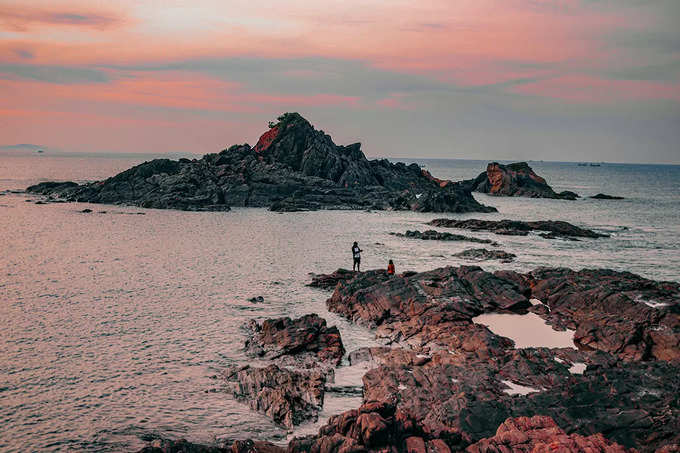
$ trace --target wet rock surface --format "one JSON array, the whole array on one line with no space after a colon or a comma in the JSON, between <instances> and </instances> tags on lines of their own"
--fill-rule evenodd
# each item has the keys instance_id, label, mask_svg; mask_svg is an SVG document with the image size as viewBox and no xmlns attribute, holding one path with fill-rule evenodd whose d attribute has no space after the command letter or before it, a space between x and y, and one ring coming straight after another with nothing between
<instances>
[{"instance_id":1,"label":"wet rock surface","mask_svg":"<svg viewBox=\"0 0 680 453\"><path fill-rule=\"evenodd\" d=\"M549 307L549 312L540 315L555 327L575 329L575 342L585 347L609 352L625 360L632 361L655 359L673 361L680 361L680 284L673 282L661 282L650 280L628 272L618 272L606 269L587 269L578 271L562 268L541 268L524 275L506 273L505 277L515 280L535 297Z\"/></svg>"},{"instance_id":2,"label":"wet rock surface","mask_svg":"<svg viewBox=\"0 0 680 453\"><path fill-rule=\"evenodd\" d=\"M72 182L57 183L49 182L29 187L26 191L73 201L134 205L142 207L193 210L226 211L232 206L267 207L275 211L299 211L321 209L346 209L409 210L424 212L494 212L495 208L480 205L473 197L467 185L436 179L416 164L392 163L385 159L368 161L357 143L346 146L337 146L328 135L316 129L298 113L288 113L281 116L253 147L246 144L233 146L217 154L209 154L200 159L158 159L141 164L103 181L80 185Z\"/></svg>"},{"instance_id":3,"label":"wet rock surface","mask_svg":"<svg viewBox=\"0 0 680 453\"><path fill-rule=\"evenodd\" d=\"M473 231L487 231L502 235L513 235L526 236L532 231L538 231L550 233L543 237L552 238L597 238L608 237L608 235L599 233L588 229L582 228L564 221L520 221L507 219L496 221L491 220L469 219L462 220L441 218L430 221L428 225L439 227L467 229Z\"/></svg>"},{"instance_id":4,"label":"wet rock surface","mask_svg":"<svg viewBox=\"0 0 680 453\"><path fill-rule=\"evenodd\" d=\"M236 441L230 446L220 445L222 446L214 445L210 446L197 444L189 442L185 439L171 440L173 439L156 439L147 446L140 450L140 453L285 453L287 449L275 445L269 442L246 440L240 440Z\"/></svg>"},{"instance_id":5,"label":"wet rock surface","mask_svg":"<svg viewBox=\"0 0 680 453\"><path fill-rule=\"evenodd\" d=\"M507 419L498 429L495 436L480 441L467 447L465 451L469 453L498 453L510 451L520 453L559 451L564 451L586 453L624 453L634 451L606 439L600 433L585 437L577 434L567 434L548 416L535 416L533 417L521 417Z\"/></svg>"},{"instance_id":6,"label":"wet rock surface","mask_svg":"<svg viewBox=\"0 0 680 453\"><path fill-rule=\"evenodd\" d=\"M499 260L504 263L512 262L516 256L515 254L503 251L504 250L490 250L482 248L477 249L468 249L456 254L452 255L453 256L466 259L479 261L492 260Z\"/></svg>"},{"instance_id":7,"label":"wet rock surface","mask_svg":"<svg viewBox=\"0 0 680 453\"><path fill-rule=\"evenodd\" d=\"M345 352L339 330L334 326L328 327L324 319L315 314L309 314L297 319L286 317L265 320L261 323L252 320L249 326L251 334L246 341L245 349L249 355L276 361L280 364L304 368L312 368L323 364L331 366L339 365Z\"/></svg>"},{"instance_id":8,"label":"wet rock surface","mask_svg":"<svg viewBox=\"0 0 680 453\"><path fill-rule=\"evenodd\" d=\"M537 198L547 198L573 200L580 197L573 192L567 191L556 193L547 183L545 179L537 175L526 162L519 162L506 165L493 162L488 164L486 172L480 174L477 178L463 182L470 190L497 196L519 196Z\"/></svg>"},{"instance_id":9,"label":"wet rock surface","mask_svg":"<svg viewBox=\"0 0 680 453\"><path fill-rule=\"evenodd\" d=\"M427 230L423 232L417 230L413 231L409 230L404 233L389 233L392 235L399 237L403 237L415 239L445 241L465 241L486 244L497 245L497 243L488 239L484 239L461 235L444 232L440 232L433 230Z\"/></svg>"},{"instance_id":10,"label":"wet rock surface","mask_svg":"<svg viewBox=\"0 0 680 453\"><path fill-rule=\"evenodd\" d=\"M325 391L326 375L319 370L301 371L281 368L276 365L271 365L263 368L258 368L247 366L228 371L223 375L227 382L231 384L233 396L237 399L248 403L252 409L268 416L276 422L289 428L309 420L316 420L323 404Z\"/></svg>"}]
</instances>

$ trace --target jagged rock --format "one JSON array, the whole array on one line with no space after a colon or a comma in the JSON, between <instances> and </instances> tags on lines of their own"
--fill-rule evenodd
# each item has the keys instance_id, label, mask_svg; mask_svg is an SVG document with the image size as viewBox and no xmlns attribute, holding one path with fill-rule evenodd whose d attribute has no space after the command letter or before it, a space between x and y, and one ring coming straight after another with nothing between
<instances>
[{"instance_id":1,"label":"jagged rock","mask_svg":"<svg viewBox=\"0 0 680 453\"><path fill-rule=\"evenodd\" d=\"M235 398L248 402L251 408L272 418L275 422L290 428L308 420L316 420L323 404L326 378L324 373L317 371L295 371L271 365L264 368L256 368L248 366L241 367L225 373L224 377L232 386L232 392Z\"/></svg>"},{"instance_id":2,"label":"jagged rock","mask_svg":"<svg viewBox=\"0 0 680 453\"><path fill-rule=\"evenodd\" d=\"M504 219L497 221L490 220L470 219L461 220L440 218L428 222L428 225L439 227L467 229L474 231L488 231L503 235L516 235L525 236L531 231L544 231L550 234L543 237L550 238L575 238L579 237L588 238L595 238L608 237L608 235L595 232L591 230L579 227L564 221L521 221Z\"/></svg>"},{"instance_id":3,"label":"jagged rock","mask_svg":"<svg viewBox=\"0 0 680 453\"><path fill-rule=\"evenodd\" d=\"M332 289L336 286L339 281L344 281L352 279L357 273L356 271L352 271L341 268L330 274L312 274L312 280L307 286L320 288L325 289Z\"/></svg>"},{"instance_id":4,"label":"jagged rock","mask_svg":"<svg viewBox=\"0 0 680 453\"><path fill-rule=\"evenodd\" d=\"M621 200L625 197L607 195L602 193L598 193L598 194L588 197L592 199L612 200Z\"/></svg>"},{"instance_id":5,"label":"jagged rock","mask_svg":"<svg viewBox=\"0 0 680 453\"><path fill-rule=\"evenodd\" d=\"M635 451L605 439L600 433L586 437L576 434L566 434L550 417L537 415L532 417L509 418L499 426L495 436L487 439L483 439L476 443L467 447L465 452L474 453L501 453L510 451L520 453L533 453L561 451L580 453L623 453Z\"/></svg>"},{"instance_id":6,"label":"jagged rock","mask_svg":"<svg viewBox=\"0 0 680 453\"><path fill-rule=\"evenodd\" d=\"M517 282L548 307L549 311L541 316L554 326L575 329L575 342L585 347L610 352L625 360L680 360L680 284L673 282L660 282L649 280L628 272L617 272L606 269L587 269L576 271L564 268L541 268L523 275L504 272L503 277Z\"/></svg>"},{"instance_id":7,"label":"jagged rock","mask_svg":"<svg viewBox=\"0 0 680 453\"><path fill-rule=\"evenodd\" d=\"M82 185L71 183L42 183L28 188L27 192L47 194L71 201L135 205L144 207L192 210L228 210L230 206L268 207L275 211L294 211L324 209L354 209L409 210L427 212L492 212L496 209L477 203L466 184L436 179L415 164L392 163L384 159L368 161L357 143L347 146L337 146L328 135L313 128L310 123L297 113L286 113L263 135L255 146L235 145L217 154L209 154L200 159L182 159L178 160L158 159L138 165L106 180Z\"/></svg>"},{"instance_id":8,"label":"jagged rock","mask_svg":"<svg viewBox=\"0 0 680 453\"><path fill-rule=\"evenodd\" d=\"M251 355L261 357L272 360L277 359L281 364L290 365L306 368L311 368L320 364L339 365L345 352L339 330L335 326L327 327L326 320L315 314L309 314L297 319L286 317L265 320L260 324L253 320L250 324L251 335L246 342L246 352Z\"/></svg>"},{"instance_id":9,"label":"jagged rock","mask_svg":"<svg viewBox=\"0 0 680 453\"><path fill-rule=\"evenodd\" d=\"M416 230L415 231L407 230L406 233L389 233L392 235L399 237L404 237L416 239L429 240L452 241L464 241L494 245L498 245L497 243L488 239L483 239L467 236L449 233L447 232L440 232L433 230L427 230L423 232Z\"/></svg>"},{"instance_id":10,"label":"jagged rock","mask_svg":"<svg viewBox=\"0 0 680 453\"><path fill-rule=\"evenodd\" d=\"M526 162L519 162L506 165L494 162L487 164L487 170L476 178L464 182L470 190L498 196L520 196L536 198L546 198L574 200L579 196L573 192L567 191L556 193L547 183L544 178L537 175Z\"/></svg>"},{"instance_id":11,"label":"jagged rock","mask_svg":"<svg viewBox=\"0 0 680 453\"><path fill-rule=\"evenodd\" d=\"M468 249L456 254L452 255L453 256L468 259L481 261L488 260L499 260L504 263L512 262L516 256L515 254L499 250L489 250L482 248L477 249Z\"/></svg>"}]
</instances>

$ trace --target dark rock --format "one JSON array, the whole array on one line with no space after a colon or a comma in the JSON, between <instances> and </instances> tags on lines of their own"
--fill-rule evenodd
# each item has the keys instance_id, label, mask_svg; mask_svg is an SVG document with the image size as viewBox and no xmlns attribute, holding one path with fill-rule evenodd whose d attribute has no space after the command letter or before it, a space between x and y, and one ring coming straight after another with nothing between
<instances>
[{"instance_id":1,"label":"dark rock","mask_svg":"<svg viewBox=\"0 0 680 453\"><path fill-rule=\"evenodd\" d=\"M155 439L150 444L138 452L141 453L286 453L286 448L279 447L269 442L246 440L239 440L234 442L231 447L221 446L214 446L195 444L183 439L176 440L166 439Z\"/></svg>"},{"instance_id":2,"label":"dark rock","mask_svg":"<svg viewBox=\"0 0 680 453\"><path fill-rule=\"evenodd\" d=\"M612 200L621 200L625 197L607 195L602 193L598 193L598 194L588 197L592 199Z\"/></svg>"},{"instance_id":3,"label":"dark rock","mask_svg":"<svg viewBox=\"0 0 680 453\"><path fill-rule=\"evenodd\" d=\"M264 301L264 297L262 296L256 296L249 298L248 301L254 303L263 303Z\"/></svg>"},{"instance_id":4,"label":"dark rock","mask_svg":"<svg viewBox=\"0 0 680 453\"><path fill-rule=\"evenodd\" d=\"M498 245L497 243L488 239L483 239L467 236L449 233L447 232L440 232L433 230L429 230L422 232L417 230L413 231L407 230L406 233L389 233L398 237L404 237L416 239L429 240L452 241L464 241L494 245Z\"/></svg>"},{"instance_id":5,"label":"dark rock","mask_svg":"<svg viewBox=\"0 0 680 453\"><path fill-rule=\"evenodd\" d=\"M86 208L80 211L82 213L91 213L93 212L92 209Z\"/></svg>"},{"instance_id":6,"label":"dark rock","mask_svg":"<svg viewBox=\"0 0 680 453\"><path fill-rule=\"evenodd\" d=\"M226 381L232 384L232 392L235 398L248 402L251 408L272 418L275 422L290 428L303 422L316 419L323 404L326 379L324 373L317 371L296 371L280 368L274 364L264 368L242 367L225 373Z\"/></svg>"},{"instance_id":7,"label":"dark rock","mask_svg":"<svg viewBox=\"0 0 680 453\"><path fill-rule=\"evenodd\" d=\"M495 436L481 440L474 444L467 447L466 452L473 453L491 453L509 451L520 453L527 453L543 451L552 451L606 453L626 453L635 451L608 440L600 433L586 437L576 434L568 434L558 427L552 418L538 415L533 417L526 417L510 418L503 422L496 432Z\"/></svg>"},{"instance_id":8,"label":"dark rock","mask_svg":"<svg viewBox=\"0 0 680 453\"><path fill-rule=\"evenodd\" d=\"M537 175L526 162L519 162L506 165L493 162L488 164L486 172L480 174L477 178L463 182L470 190L498 196L520 196L536 198L546 198L574 200L579 196L573 192L565 191L557 194L547 183L544 178Z\"/></svg>"},{"instance_id":9,"label":"dark rock","mask_svg":"<svg viewBox=\"0 0 680 453\"><path fill-rule=\"evenodd\" d=\"M456 254L452 255L453 256L468 259L481 261L488 260L499 260L505 263L512 262L517 255L500 250L489 250L482 248L478 249L468 249Z\"/></svg>"},{"instance_id":10,"label":"dark rock","mask_svg":"<svg viewBox=\"0 0 680 453\"><path fill-rule=\"evenodd\" d=\"M474 231L489 231L497 234L512 235L526 235L531 231L544 231L551 234L545 235L549 238L572 238L576 237L591 238L595 238L608 237L608 235L595 232L591 230L579 227L564 221L524 221L510 220L506 219L497 221L490 220L470 219L461 220L440 218L429 221L428 225L439 227L467 229Z\"/></svg>"},{"instance_id":11,"label":"dark rock","mask_svg":"<svg viewBox=\"0 0 680 453\"><path fill-rule=\"evenodd\" d=\"M312 281L307 286L320 288L325 289L332 289L336 286L339 281L345 281L349 280L354 277L358 273L355 271L351 271L341 268L336 271L330 274L316 274L312 275Z\"/></svg>"},{"instance_id":12,"label":"dark rock","mask_svg":"<svg viewBox=\"0 0 680 453\"><path fill-rule=\"evenodd\" d=\"M233 206L268 207L275 211L303 211L321 209L350 209L409 210L425 212L492 212L496 209L477 203L466 185L437 179L415 164L392 163L384 159L368 161L357 143L347 146L338 146L322 131L318 131L296 112L281 115L278 122L264 134L253 148L248 145L235 145L217 154L209 154L198 160L178 160L158 159L138 165L106 180L82 185L71 183L43 183L29 188L28 192L48 194L72 201L137 205L148 208L224 211Z\"/></svg>"},{"instance_id":13,"label":"dark rock","mask_svg":"<svg viewBox=\"0 0 680 453\"><path fill-rule=\"evenodd\" d=\"M311 368L320 364L339 365L345 352L339 330L335 326L327 327L326 320L315 314L309 314L297 319L287 317L266 320L259 324L255 321L250 322L251 335L246 342L246 352L251 355L272 360L279 359L283 365L293 365L305 368Z\"/></svg>"}]
</instances>

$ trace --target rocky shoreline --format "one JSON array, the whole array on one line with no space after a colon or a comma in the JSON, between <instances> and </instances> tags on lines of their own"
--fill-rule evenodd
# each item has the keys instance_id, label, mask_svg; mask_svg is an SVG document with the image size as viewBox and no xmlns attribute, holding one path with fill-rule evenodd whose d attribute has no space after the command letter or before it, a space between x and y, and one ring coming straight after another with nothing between
<instances>
[{"instance_id":1,"label":"rocky shoreline","mask_svg":"<svg viewBox=\"0 0 680 453\"><path fill-rule=\"evenodd\" d=\"M512 271L487 272L477 266L460 266L391 276L380 270L358 273L342 270L312 277L312 286L334 290L327 302L329 311L371 327L388 345L352 351L348 357L351 364L371 363L363 379L363 406L332 417L316 434L292 439L287 447L241 440L228 447L188 446L185 441L157 441L142 451L151 452L191 451L306 452L422 452L555 451L678 451L680 440L680 382L675 378L680 370L680 283L651 281L633 274L602 269L575 271L557 268L541 268L525 274ZM336 331L315 314L295 320L284 318L255 323L245 346L254 355L288 363L287 367L243 368L228 377L250 399L250 406L288 427L315 416L323 402L325 383L333 379L333 370L324 364L338 365L343 350ZM511 313L523 316L532 311L556 329L574 329L574 348L515 348L512 340L498 335L472 318L484 313ZM308 361L309 354L319 360Z\"/></svg>"}]
</instances>

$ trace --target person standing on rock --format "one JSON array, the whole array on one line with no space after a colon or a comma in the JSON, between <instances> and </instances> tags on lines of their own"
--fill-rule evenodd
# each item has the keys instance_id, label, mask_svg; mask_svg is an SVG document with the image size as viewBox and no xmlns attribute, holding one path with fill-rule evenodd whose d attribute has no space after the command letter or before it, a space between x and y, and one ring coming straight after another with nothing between
<instances>
[{"instance_id":1,"label":"person standing on rock","mask_svg":"<svg viewBox=\"0 0 680 453\"><path fill-rule=\"evenodd\" d=\"M388 263L387 272L387 274L392 275L396 274L395 273L395 266L393 262L394 261L390 259Z\"/></svg>"},{"instance_id":2,"label":"person standing on rock","mask_svg":"<svg viewBox=\"0 0 680 453\"><path fill-rule=\"evenodd\" d=\"M353 261L353 270L360 272L360 265L361 257L360 255L362 251L359 247L357 242L354 242L354 243L351 250L352 251Z\"/></svg>"}]
</instances>

